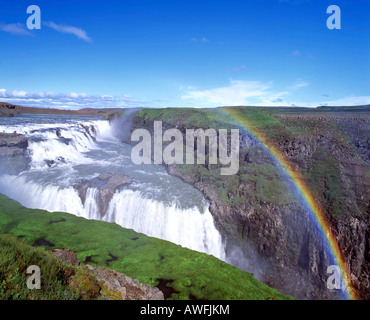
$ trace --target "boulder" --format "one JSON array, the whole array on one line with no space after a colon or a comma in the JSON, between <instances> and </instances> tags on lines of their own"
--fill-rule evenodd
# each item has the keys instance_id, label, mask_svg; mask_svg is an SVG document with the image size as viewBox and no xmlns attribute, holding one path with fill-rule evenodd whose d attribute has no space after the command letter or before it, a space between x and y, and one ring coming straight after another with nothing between
<instances>
[{"instance_id":1,"label":"boulder","mask_svg":"<svg viewBox=\"0 0 370 320\"><path fill-rule=\"evenodd\" d=\"M53 251L52 252L52 253L56 258L74 266L79 266L80 264L79 259L78 261L76 253L71 250L63 248L64 249L57 249Z\"/></svg>"},{"instance_id":2,"label":"boulder","mask_svg":"<svg viewBox=\"0 0 370 320\"><path fill-rule=\"evenodd\" d=\"M25 136L14 133L0 133L0 157L13 157L15 156L22 155L27 148L28 146L28 141L26 137Z\"/></svg>"}]
</instances>

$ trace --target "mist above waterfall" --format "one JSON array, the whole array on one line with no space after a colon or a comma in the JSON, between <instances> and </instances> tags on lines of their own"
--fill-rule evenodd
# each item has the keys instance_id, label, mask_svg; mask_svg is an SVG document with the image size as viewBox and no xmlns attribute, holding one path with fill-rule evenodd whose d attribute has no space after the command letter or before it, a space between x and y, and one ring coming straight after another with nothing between
<instances>
[{"instance_id":1,"label":"mist above waterfall","mask_svg":"<svg viewBox=\"0 0 370 320\"><path fill-rule=\"evenodd\" d=\"M134 120L137 114L137 112L141 109L137 108L133 108L129 109L125 109L124 113L122 115L115 117L111 120L110 121L111 131L113 136L119 139L120 141L125 142L130 142L131 134L131 127Z\"/></svg>"}]
</instances>

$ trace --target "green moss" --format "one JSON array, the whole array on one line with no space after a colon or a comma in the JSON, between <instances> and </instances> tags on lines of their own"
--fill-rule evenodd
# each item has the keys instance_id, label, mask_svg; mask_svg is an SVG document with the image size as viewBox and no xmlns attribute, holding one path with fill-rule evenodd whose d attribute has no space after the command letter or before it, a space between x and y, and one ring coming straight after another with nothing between
<instances>
[{"instance_id":1,"label":"green moss","mask_svg":"<svg viewBox=\"0 0 370 320\"><path fill-rule=\"evenodd\" d=\"M72 277L70 285L74 288L80 297L84 300L94 300L98 299L100 292L100 288L98 280L92 275L85 270L81 268L78 268L76 273L77 274Z\"/></svg>"},{"instance_id":2,"label":"green moss","mask_svg":"<svg viewBox=\"0 0 370 320\"><path fill-rule=\"evenodd\" d=\"M109 289L107 285L102 285L102 288L100 292L105 299L110 300L123 300L122 293L118 291L113 291Z\"/></svg>"}]
</instances>

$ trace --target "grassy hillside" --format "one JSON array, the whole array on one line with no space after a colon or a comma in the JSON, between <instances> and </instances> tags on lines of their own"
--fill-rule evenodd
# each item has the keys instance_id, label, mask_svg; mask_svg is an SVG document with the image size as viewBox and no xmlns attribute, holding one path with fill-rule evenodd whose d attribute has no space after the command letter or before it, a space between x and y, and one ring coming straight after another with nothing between
<instances>
[{"instance_id":1,"label":"grassy hillside","mask_svg":"<svg viewBox=\"0 0 370 320\"><path fill-rule=\"evenodd\" d=\"M124 229L115 224L88 220L64 213L50 213L40 210L28 209L0 194L0 233L14 235L22 243L13 243L11 238L2 236L0 242L1 253L0 276L3 284L0 290L0 298L9 298L8 288L12 287L13 293L12 298L38 298L26 294L22 288L20 296L16 294L25 284L24 271L28 264L40 265L41 273L45 275L44 284L58 293L45 296L51 299L63 299L59 293L65 291L65 279L68 275L69 269L63 269L61 264L50 260L50 256L44 249L67 248L76 252L79 261L95 266L103 266L124 273L132 278L136 278L142 283L160 287L170 299L262 299L292 299L259 282L250 274L225 263L211 256L193 251L162 240L151 238L133 231ZM82 298L72 290L68 297L74 299ZM39 249L30 248L29 245L37 246L42 245Z\"/></svg>"}]
</instances>

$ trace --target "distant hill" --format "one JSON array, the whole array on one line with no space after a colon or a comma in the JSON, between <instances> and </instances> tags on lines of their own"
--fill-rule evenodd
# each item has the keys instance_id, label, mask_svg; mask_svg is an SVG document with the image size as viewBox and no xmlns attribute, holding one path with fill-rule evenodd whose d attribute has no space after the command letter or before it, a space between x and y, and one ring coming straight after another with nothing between
<instances>
[{"instance_id":1,"label":"distant hill","mask_svg":"<svg viewBox=\"0 0 370 320\"><path fill-rule=\"evenodd\" d=\"M0 102L0 117L6 117L13 116L16 114L20 114L20 108L22 108L22 107L15 105L9 104L4 102Z\"/></svg>"}]
</instances>

